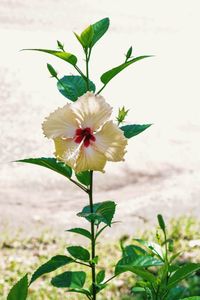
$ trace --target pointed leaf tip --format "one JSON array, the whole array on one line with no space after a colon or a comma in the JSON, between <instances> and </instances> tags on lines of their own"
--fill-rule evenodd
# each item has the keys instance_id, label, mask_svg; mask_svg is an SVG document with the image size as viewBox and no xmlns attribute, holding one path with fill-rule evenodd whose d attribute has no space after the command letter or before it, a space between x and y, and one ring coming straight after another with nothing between
<instances>
[{"instance_id":1,"label":"pointed leaf tip","mask_svg":"<svg viewBox=\"0 0 200 300\"><path fill-rule=\"evenodd\" d=\"M22 51L37 51L45 53L50 54L59 58L65 61L74 66L76 65L77 61L77 57L74 55L70 53L62 51L57 50L43 49L22 49Z\"/></svg>"},{"instance_id":2,"label":"pointed leaf tip","mask_svg":"<svg viewBox=\"0 0 200 300\"><path fill-rule=\"evenodd\" d=\"M100 38L101 39L104 34L105 34L109 27L110 23L110 22L109 18L105 18L101 19L101 20L97 22L92 25L94 33L92 41L91 46L94 46L97 42Z\"/></svg>"},{"instance_id":3,"label":"pointed leaf tip","mask_svg":"<svg viewBox=\"0 0 200 300\"><path fill-rule=\"evenodd\" d=\"M69 166L62 162L57 160L56 158L48 158L43 157L39 158L34 158L22 159L15 162L20 162L33 164L48 168L68 178L71 178L72 174L72 170Z\"/></svg>"},{"instance_id":4,"label":"pointed leaf tip","mask_svg":"<svg viewBox=\"0 0 200 300\"><path fill-rule=\"evenodd\" d=\"M58 255L51 258L51 259L42 265L36 270L32 276L30 283L30 284L34 282L37 279L43 275L54 271L61 267L73 262L75 261L70 257L69 257L62 255Z\"/></svg>"},{"instance_id":5,"label":"pointed leaf tip","mask_svg":"<svg viewBox=\"0 0 200 300\"><path fill-rule=\"evenodd\" d=\"M28 291L28 275L26 274L23 278L18 281L11 289L7 297L7 300L25 300L27 299Z\"/></svg>"},{"instance_id":6,"label":"pointed leaf tip","mask_svg":"<svg viewBox=\"0 0 200 300\"><path fill-rule=\"evenodd\" d=\"M151 55L145 55L137 57L136 57L116 67L107 71L108 72L103 73L100 78L102 82L104 85L108 84L109 81L113 78L119 73L130 65L134 63L143 59L151 57Z\"/></svg>"}]
</instances>

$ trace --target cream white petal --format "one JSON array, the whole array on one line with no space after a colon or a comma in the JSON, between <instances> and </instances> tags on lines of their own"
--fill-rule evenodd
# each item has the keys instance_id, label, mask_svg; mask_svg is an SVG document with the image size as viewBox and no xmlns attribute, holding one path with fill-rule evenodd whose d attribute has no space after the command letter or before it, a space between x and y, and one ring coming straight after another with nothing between
<instances>
[{"instance_id":1,"label":"cream white petal","mask_svg":"<svg viewBox=\"0 0 200 300\"><path fill-rule=\"evenodd\" d=\"M64 137L69 138L74 137L75 133L75 131L78 127L78 123L77 122L76 117L73 112L70 104L68 104L63 107L58 109L49 115L43 123L42 126L44 134L46 137L51 138Z\"/></svg>"},{"instance_id":2,"label":"cream white petal","mask_svg":"<svg viewBox=\"0 0 200 300\"><path fill-rule=\"evenodd\" d=\"M82 128L90 127L93 131L94 131L101 127L109 118L112 112L112 109L110 105L106 103L105 99L101 96L100 95L96 95L90 92L88 92L82 96L72 105L72 109L76 116Z\"/></svg>"},{"instance_id":3,"label":"cream white petal","mask_svg":"<svg viewBox=\"0 0 200 300\"><path fill-rule=\"evenodd\" d=\"M93 145L88 146L90 147L86 147L82 146L80 153L77 160L75 170L77 173L88 170L103 171L104 167L106 163L106 158L104 154L96 150Z\"/></svg>"},{"instance_id":4,"label":"cream white petal","mask_svg":"<svg viewBox=\"0 0 200 300\"><path fill-rule=\"evenodd\" d=\"M126 152L125 148L127 144L127 140L124 136L123 131L119 129L117 125L116 125L111 121L107 121L104 125L99 132L96 133L95 136L96 139L95 144L96 149L103 153L104 153L107 158L107 160L114 161L120 161L124 160L124 156Z\"/></svg>"},{"instance_id":5,"label":"cream white petal","mask_svg":"<svg viewBox=\"0 0 200 300\"><path fill-rule=\"evenodd\" d=\"M81 146L80 144L75 143L73 139L68 139L64 140L61 138L56 138L55 140L54 138L55 148L55 155L57 158L58 159L64 162L68 165L74 169L76 164L77 159L79 155Z\"/></svg>"}]
</instances>

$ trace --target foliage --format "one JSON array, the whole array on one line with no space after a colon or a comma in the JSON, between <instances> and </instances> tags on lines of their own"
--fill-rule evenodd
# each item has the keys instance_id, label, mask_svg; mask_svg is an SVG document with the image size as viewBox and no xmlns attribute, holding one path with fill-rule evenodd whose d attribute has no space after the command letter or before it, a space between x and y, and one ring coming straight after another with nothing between
<instances>
[{"instance_id":1,"label":"foliage","mask_svg":"<svg viewBox=\"0 0 200 300\"><path fill-rule=\"evenodd\" d=\"M4 276L0 282L0 299L5 300L9 288L26 272L32 274L37 267L43 264L60 249L62 254L64 248L70 244L68 242L66 246L66 238L69 239L66 234L62 235L58 239L56 233L49 230L43 231L36 236L32 236L20 231L15 233L5 228L2 232L0 240L0 249L1 253L0 262ZM190 260L192 255L196 262L200 262L200 255L198 247L190 247L190 240L197 240L199 237L200 222L196 219L191 217L181 217L176 220L172 219L168 229L168 234L171 239L175 231L177 237L174 242L174 251L181 252L180 256L177 260L177 263L181 264L185 261ZM131 286L133 286L137 277L128 273L122 273L120 277L107 286L106 293L99 294L99 300L145 300L141 294L130 295ZM32 285L29 291L29 300L60 300L65 295L65 289L57 289L49 285L51 275L47 273ZM113 271L113 266L116 260L120 258L120 249L117 239L102 241L100 239L97 245L97 250L100 259L99 264L106 266L106 276L111 276ZM183 292L183 298L200 295L200 277L198 273L186 279L181 284L178 290ZM140 236L143 239L157 241L154 235L155 229L136 233L136 236ZM83 299L83 296L70 293L70 299L75 300ZM79 265L68 264L67 270L79 270ZM132 244L132 238L128 236L127 244ZM88 278L91 272L83 267L81 269L86 271ZM55 270L53 274L57 275L60 272ZM182 228L178 226L176 224L182 224ZM67 269L62 267L63 272ZM79 237L74 235L74 239Z\"/></svg>"},{"instance_id":2,"label":"foliage","mask_svg":"<svg viewBox=\"0 0 200 300\"><path fill-rule=\"evenodd\" d=\"M181 253L174 252L174 244L171 238L167 236L166 226L162 216L158 214L158 222L163 235L157 235L157 243L142 239L136 239L129 245L125 245L124 240L120 242L122 253L118 260L114 257L112 274L108 274L107 266L99 266L100 255L97 251L97 240L104 230L114 224L113 220L116 208L116 202L109 200L94 204L93 197L93 170L103 170L99 168L89 168L87 163L85 168L80 169L71 163L77 155L76 150L72 149L63 150L67 138L71 139L74 135L66 136L61 133L61 146L63 154L69 157L69 166L59 159L45 157L22 159L17 162L28 163L44 167L58 173L77 186L85 192L89 199L89 205L85 206L77 215L88 221L90 226L90 231L84 227L73 228L68 231L85 237L90 243L90 247L75 245L67 245L68 257L64 254L54 255L45 261L33 271L30 281L27 274L17 281L8 294L7 300L26 300L36 280L50 275L52 287L58 288L55 299L63 294L58 291L64 288L64 293L76 294L86 297L91 300L96 300L102 290L104 290L113 279L127 272L137 275L139 279L132 289L132 293L139 294L150 300L171 300L184 295L181 282L200 269L200 263L189 262L182 265L175 262ZM69 64L77 71L79 75L65 75L59 78L58 73L51 64L46 64L50 75L57 80L57 90L67 99L74 102L80 97L89 91L98 95L107 85L111 80L128 67L139 61L151 56L143 55L136 57L132 56L132 46L127 50L125 61L104 73L99 77L103 85L96 93L96 86L90 79L89 65L92 49L108 30L110 22L107 17L95 23L90 25L79 34L75 33L76 38L81 45L85 56L86 68L85 74L78 66L78 59L74 54L65 51L64 46L61 42L57 41L58 50L42 49L26 49L49 54L56 57ZM126 140L138 135L151 126L151 124L129 124L118 128L113 125L126 146ZM85 139L91 140L95 143L95 138L92 134L91 128L85 127L81 128L81 122L76 114L73 120L75 124L79 122L75 131L84 131L80 137L84 147L89 147L90 143L85 144ZM124 107L119 110L117 120L119 125L124 121L128 111ZM62 127L66 125L62 118L57 121L55 115L52 123L58 122ZM119 142L114 141L116 149L120 148ZM70 166L83 172L77 174ZM71 110L72 120L75 113ZM88 107L90 119L91 107ZM115 147L108 144L108 148ZM122 294L121 299L127 296ZM86 159L91 159L91 154ZM82 115L81 110L77 114ZM52 295L48 294L49 300ZM100 105L98 100L96 106Z\"/></svg>"},{"instance_id":3,"label":"foliage","mask_svg":"<svg viewBox=\"0 0 200 300\"><path fill-rule=\"evenodd\" d=\"M126 262L122 266L124 271L128 270L140 276L141 279L132 290L133 294L142 293L147 299L154 300L164 300L181 299L179 297L184 296L184 291L181 286L182 281L189 277L200 269L200 263L195 263L187 262L183 264L177 263L177 260L181 253L174 251L174 244L172 239L167 236L167 229L162 215L158 215L158 222L162 235L157 232L157 242L151 242L141 239L136 239L134 244L125 247L122 242L123 258ZM160 267L158 263L155 269L156 264L154 264L154 269L145 268L144 263L150 258L160 260ZM138 273L138 270L135 270L135 266L132 261L141 259L142 259L143 272ZM130 260L134 257L134 259Z\"/></svg>"}]
</instances>

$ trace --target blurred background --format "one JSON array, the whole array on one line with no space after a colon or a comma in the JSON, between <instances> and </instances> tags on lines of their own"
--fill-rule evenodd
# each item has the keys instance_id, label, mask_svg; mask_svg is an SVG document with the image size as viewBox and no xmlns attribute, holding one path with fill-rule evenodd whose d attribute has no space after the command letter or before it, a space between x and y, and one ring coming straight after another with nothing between
<instances>
[{"instance_id":1,"label":"blurred background","mask_svg":"<svg viewBox=\"0 0 200 300\"><path fill-rule=\"evenodd\" d=\"M95 201L114 200L119 204L115 220L123 221L107 233L109 237L117 234L132 233L155 222L157 213L162 213L167 220L182 215L193 215L199 217L200 171L199 139L200 135L199 98L200 40L199 0L153 1L135 0L116 1L78 0L74 1L60 0L27 1L21 0L0 0L0 31L1 39L0 72L1 154L0 185L0 226L10 228L14 231L20 228L27 232L37 232L46 228L60 232L72 225L80 225L81 220L74 215L87 204L87 200L81 192L63 177L46 169L31 165L16 164L11 162L18 159L53 155L53 144L42 136L41 123L50 112L66 103L66 99L58 93L54 79L50 79L46 66L47 62L52 64L60 75L75 74L73 69L65 62L42 53L19 51L25 48L36 48L57 49L56 40L63 42L66 50L78 56L80 68L84 68L84 58L81 48L72 32L80 33L86 26L108 16L111 22L109 31L95 47L91 61L91 78L100 89L100 76L103 72L121 63L128 48L133 45L133 55L155 55L126 69L110 83L103 92L103 96L114 106L113 118L122 105L131 110L126 123L153 123L154 125L142 134L129 140L128 151L125 163L107 164L106 174L95 174Z\"/></svg>"}]
</instances>

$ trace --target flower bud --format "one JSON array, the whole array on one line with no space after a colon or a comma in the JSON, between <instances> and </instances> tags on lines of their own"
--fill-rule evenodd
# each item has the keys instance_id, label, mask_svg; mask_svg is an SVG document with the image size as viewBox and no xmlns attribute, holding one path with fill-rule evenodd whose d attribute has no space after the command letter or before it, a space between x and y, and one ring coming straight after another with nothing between
<instances>
[{"instance_id":1,"label":"flower bud","mask_svg":"<svg viewBox=\"0 0 200 300\"><path fill-rule=\"evenodd\" d=\"M57 77L58 74L57 73L53 67L51 66L53 65L47 64L47 67L49 71L52 76L53 77Z\"/></svg>"},{"instance_id":2,"label":"flower bud","mask_svg":"<svg viewBox=\"0 0 200 300\"><path fill-rule=\"evenodd\" d=\"M60 50L64 51L64 44L63 44L59 41L57 39L57 45Z\"/></svg>"},{"instance_id":3,"label":"flower bud","mask_svg":"<svg viewBox=\"0 0 200 300\"><path fill-rule=\"evenodd\" d=\"M124 122L125 119L129 111L130 110L125 110L125 109L124 105L122 108L119 108L118 115L116 119L117 119L118 123L119 124L123 122Z\"/></svg>"},{"instance_id":4,"label":"flower bud","mask_svg":"<svg viewBox=\"0 0 200 300\"><path fill-rule=\"evenodd\" d=\"M157 215L158 222L161 229L165 232L166 227L165 224L164 220L162 215L158 214L160 215Z\"/></svg>"},{"instance_id":5,"label":"flower bud","mask_svg":"<svg viewBox=\"0 0 200 300\"><path fill-rule=\"evenodd\" d=\"M128 50L126 54L126 60L127 60L131 57L132 53L132 45Z\"/></svg>"}]
</instances>

